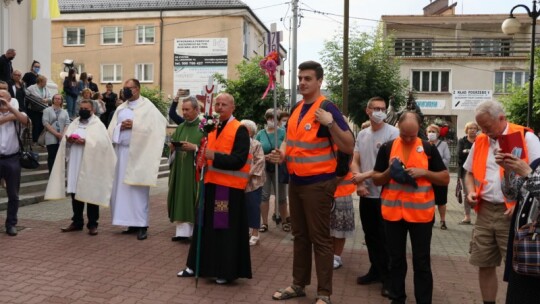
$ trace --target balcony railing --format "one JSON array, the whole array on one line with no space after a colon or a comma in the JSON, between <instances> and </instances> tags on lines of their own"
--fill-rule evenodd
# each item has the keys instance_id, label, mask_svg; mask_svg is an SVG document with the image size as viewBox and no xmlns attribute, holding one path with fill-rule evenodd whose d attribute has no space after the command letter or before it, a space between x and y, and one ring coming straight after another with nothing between
<instances>
[{"instance_id":1,"label":"balcony railing","mask_svg":"<svg viewBox=\"0 0 540 304\"><path fill-rule=\"evenodd\" d=\"M530 40L526 39L500 39L502 38L488 39L481 38L477 39L395 39L394 46L394 52L395 56L406 57L525 57L529 55L530 51Z\"/></svg>"}]
</instances>

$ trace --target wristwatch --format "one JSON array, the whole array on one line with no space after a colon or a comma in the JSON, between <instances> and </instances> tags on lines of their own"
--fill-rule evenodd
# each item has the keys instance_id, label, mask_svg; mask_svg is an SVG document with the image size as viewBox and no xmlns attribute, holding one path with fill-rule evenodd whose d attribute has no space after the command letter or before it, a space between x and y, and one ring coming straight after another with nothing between
<instances>
[{"instance_id":1,"label":"wristwatch","mask_svg":"<svg viewBox=\"0 0 540 304\"><path fill-rule=\"evenodd\" d=\"M331 129L334 123L333 119L332 121L325 126L329 129Z\"/></svg>"}]
</instances>

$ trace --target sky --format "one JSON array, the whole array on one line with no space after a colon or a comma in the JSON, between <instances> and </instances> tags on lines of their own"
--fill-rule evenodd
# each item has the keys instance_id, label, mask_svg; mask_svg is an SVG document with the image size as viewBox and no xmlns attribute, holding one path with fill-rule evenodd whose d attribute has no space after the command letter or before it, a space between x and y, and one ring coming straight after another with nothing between
<instances>
[{"instance_id":1,"label":"sky","mask_svg":"<svg viewBox=\"0 0 540 304\"><path fill-rule=\"evenodd\" d=\"M325 40L331 40L334 35L343 31L343 0L299 0L299 6L302 17L298 32L297 63L309 60L319 61ZM369 32L374 31L382 15L423 15L423 7L429 4L430 0L350 0L350 27L356 26L359 30ZM247 4L265 25L269 28L271 23L276 23L278 31L283 31L283 39L282 44L290 55L289 41L291 34L289 26L292 17L290 0L241 0ZM532 1L502 0L449 0L449 4L457 1L456 14L508 14L513 7L518 4L523 4L532 8ZM514 13L525 13L525 9L517 8ZM334 15L322 14L329 13Z\"/></svg>"}]
</instances>

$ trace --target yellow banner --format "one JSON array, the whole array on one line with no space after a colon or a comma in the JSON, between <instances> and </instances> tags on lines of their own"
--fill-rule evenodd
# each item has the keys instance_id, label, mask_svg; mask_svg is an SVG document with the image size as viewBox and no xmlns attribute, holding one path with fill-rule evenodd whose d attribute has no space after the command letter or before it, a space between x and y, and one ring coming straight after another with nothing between
<instances>
[{"instance_id":1,"label":"yellow banner","mask_svg":"<svg viewBox=\"0 0 540 304\"><path fill-rule=\"evenodd\" d=\"M60 17L60 12L58 0L49 0L49 4L50 16L51 19Z\"/></svg>"},{"instance_id":2,"label":"yellow banner","mask_svg":"<svg viewBox=\"0 0 540 304\"><path fill-rule=\"evenodd\" d=\"M42 14L43 18L57 18L60 16L60 12L58 0L48 0L48 5L47 7L47 3L43 3L42 8L44 11ZM38 10L38 0L31 0L31 17L34 21L36 19ZM48 14L45 10L49 9Z\"/></svg>"}]
</instances>

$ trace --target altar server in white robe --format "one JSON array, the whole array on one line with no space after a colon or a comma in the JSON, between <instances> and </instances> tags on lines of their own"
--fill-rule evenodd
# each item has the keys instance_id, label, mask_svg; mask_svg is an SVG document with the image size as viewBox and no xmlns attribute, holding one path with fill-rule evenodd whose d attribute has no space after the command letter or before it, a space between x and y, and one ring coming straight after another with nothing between
<instances>
[{"instance_id":1,"label":"altar server in white robe","mask_svg":"<svg viewBox=\"0 0 540 304\"><path fill-rule=\"evenodd\" d=\"M73 213L72 222L69 226L62 228L62 232L82 231L84 225L83 210L86 202L88 222L87 226L89 235L97 235L97 231L99 215L99 206L109 207L114 177L114 170L116 163L116 156L107 130L99 118L94 115L93 102L89 100L82 100L80 104L79 115L68 127L60 143L57 155L51 173L45 194L45 200L65 199L65 193L71 194ZM67 174L67 188L65 181Z\"/></svg>"},{"instance_id":2,"label":"altar server in white robe","mask_svg":"<svg viewBox=\"0 0 540 304\"><path fill-rule=\"evenodd\" d=\"M147 238L149 202L149 186L156 186L159 169L166 133L167 120L153 104L150 100L140 95L140 82L135 79L129 79L125 83L122 91L126 101L117 108L111 121L108 130L118 158L111 202L112 224L129 227L122 233L137 234L137 240L143 240Z\"/></svg>"}]
</instances>

